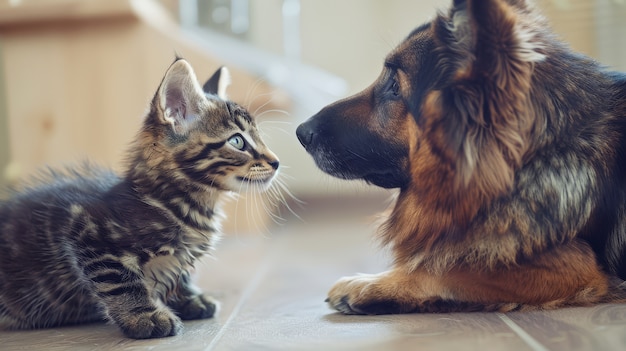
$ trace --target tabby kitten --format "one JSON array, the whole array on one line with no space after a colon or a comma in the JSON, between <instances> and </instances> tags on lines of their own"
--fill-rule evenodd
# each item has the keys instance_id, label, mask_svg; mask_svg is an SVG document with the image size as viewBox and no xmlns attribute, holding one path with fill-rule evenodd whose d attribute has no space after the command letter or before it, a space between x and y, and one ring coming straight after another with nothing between
<instances>
[{"instance_id":1,"label":"tabby kitten","mask_svg":"<svg viewBox=\"0 0 626 351\"><path fill-rule=\"evenodd\" d=\"M129 165L122 177L87 165L80 169L63 172L50 172L43 183L18 192L0 206L0 325L15 329L39 328L107 319L118 326L130 338L151 338L175 335L180 332L183 320L210 318L216 311L216 301L202 293L192 284L189 271L197 260L211 249L218 237L219 219L217 204L221 195L253 183L256 188L269 186L279 167L278 158L263 144L253 120L245 109L226 99L224 92L229 80L227 69L222 68L201 88L190 65L184 59L177 59L168 69L154 98L139 134L129 153Z\"/></svg>"}]
</instances>

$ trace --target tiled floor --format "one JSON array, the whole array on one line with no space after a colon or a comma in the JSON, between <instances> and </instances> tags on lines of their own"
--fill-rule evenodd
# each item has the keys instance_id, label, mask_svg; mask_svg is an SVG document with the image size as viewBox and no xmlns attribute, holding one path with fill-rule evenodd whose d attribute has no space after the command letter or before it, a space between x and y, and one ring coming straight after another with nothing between
<instances>
[{"instance_id":1,"label":"tiled floor","mask_svg":"<svg viewBox=\"0 0 626 351\"><path fill-rule=\"evenodd\" d=\"M114 326L98 324L36 331L0 332L0 350L298 350L565 350L626 350L626 305L605 305L589 308L576 308L545 312L499 314L495 313L378 316L346 316L334 313L323 303L327 291L337 278L357 272L373 273L383 270L388 262L385 253L378 250L374 239L371 211L358 209L347 211L344 203L341 209L325 206L323 211L300 211L303 221L295 219L265 235L225 237L215 254L216 260L207 260L198 270L199 285L219 298L223 304L215 319L185 323L185 331L176 337L139 341L124 338Z\"/></svg>"}]
</instances>

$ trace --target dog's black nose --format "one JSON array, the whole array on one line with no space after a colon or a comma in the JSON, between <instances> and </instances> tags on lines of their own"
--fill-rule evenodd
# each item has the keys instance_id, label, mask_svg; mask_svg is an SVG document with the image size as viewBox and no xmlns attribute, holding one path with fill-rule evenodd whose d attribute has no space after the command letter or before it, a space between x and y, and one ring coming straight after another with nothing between
<instances>
[{"instance_id":1,"label":"dog's black nose","mask_svg":"<svg viewBox=\"0 0 626 351\"><path fill-rule=\"evenodd\" d=\"M297 137L300 142L305 148L311 144L313 140L314 136L314 133L307 123L306 122L301 124L297 127L296 133Z\"/></svg>"}]
</instances>

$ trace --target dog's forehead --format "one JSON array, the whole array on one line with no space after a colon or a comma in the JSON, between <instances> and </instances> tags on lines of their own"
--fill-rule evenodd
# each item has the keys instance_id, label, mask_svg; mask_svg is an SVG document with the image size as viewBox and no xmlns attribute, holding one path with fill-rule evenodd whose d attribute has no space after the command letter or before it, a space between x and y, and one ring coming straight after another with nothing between
<instances>
[{"instance_id":1,"label":"dog's forehead","mask_svg":"<svg viewBox=\"0 0 626 351\"><path fill-rule=\"evenodd\" d=\"M393 50L389 54L386 59L386 62L401 69L409 69L416 66L417 61L419 57L427 53L433 38L432 27L430 23L427 23L418 27L409 34L409 36Z\"/></svg>"}]
</instances>

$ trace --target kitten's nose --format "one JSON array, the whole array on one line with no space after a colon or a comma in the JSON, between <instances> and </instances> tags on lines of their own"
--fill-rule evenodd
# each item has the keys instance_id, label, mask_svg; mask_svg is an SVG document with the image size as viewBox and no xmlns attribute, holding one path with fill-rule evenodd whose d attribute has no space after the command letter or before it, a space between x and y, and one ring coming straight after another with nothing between
<instances>
[{"instance_id":1,"label":"kitten's nose","mask_svg":"<svg viewBox=\"0 0 626 351\"><path fill-rule=\"evenodd\" d=\"M279 164L280 164L278 160L276 160L274 161L268 162L269 165L275 170L277 170L279 168Z\"/></svg>"},{"instance_id":2,"label":"kitten's nose","mask_svg":"<svg viewBox=\"0 0 626 351\"><path fill-rule=\"evenodd\" d=\"M298 139L302 145L305 148L310 145L313 141L315 133L313 132L313 128L309 127L310 122L306 122L299 125L296 131L296 134Z\"/></svg>"}]
</instances>

